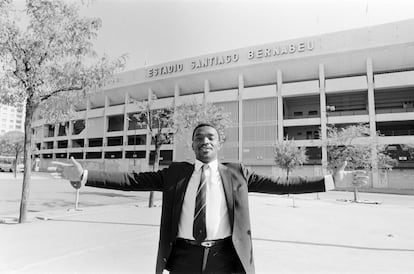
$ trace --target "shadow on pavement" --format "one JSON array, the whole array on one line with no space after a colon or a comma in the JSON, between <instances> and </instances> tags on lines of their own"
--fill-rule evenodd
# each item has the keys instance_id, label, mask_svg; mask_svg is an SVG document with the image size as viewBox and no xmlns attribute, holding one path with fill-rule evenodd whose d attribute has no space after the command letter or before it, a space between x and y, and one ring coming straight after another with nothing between
<instances>
[{"instance_id":1,"label":"shadow on pavement","mask_svg":"<svg viewBox=\"0 0 414 274\"><path fill-rule=\"evenodd\" d=\"M131 195L118 193L94 192L86 191L82 191L81 190L80 195L93 195L109 197L113 198L116 197L134 198L140 198L135 195ZM62 192L60 193L72 195L75 193L73 192Z\"/></svg>"},{"instance_id":2,"label":"shadow on pavement","mask_svg":"<svg viewBox=\"0 0 414 274\"><path fill-rule=\"evenodd\" d=\"M253 238L254 241L261 241L274 242L285 243L294 244L305 245L322 246L331 247L346 248L363 250L384 251L389 251L408 252L414 252L414 249L389 248L381 248L371 247L357 246L338 244L323 243L309 242L299 241L279 240L271 239Z\"/></svg>"},{"instance_id":3,"label":"shadow on pavement","mask_svg":"<svg viewBox=\"0 0 414 274\"><path fill-rule=\"evenodd\" d=\"M151 224L144 224L134 223L116 222L98 221L93 221L87 220L89 221L83 220L77 220L69 219L55 218L51 217L53 218L48 218L47 221L64 222L86 223L100 224L119 225L128 225L135 226L154 227L159 227L159 225Z\"/></svg>"}]
</instances>

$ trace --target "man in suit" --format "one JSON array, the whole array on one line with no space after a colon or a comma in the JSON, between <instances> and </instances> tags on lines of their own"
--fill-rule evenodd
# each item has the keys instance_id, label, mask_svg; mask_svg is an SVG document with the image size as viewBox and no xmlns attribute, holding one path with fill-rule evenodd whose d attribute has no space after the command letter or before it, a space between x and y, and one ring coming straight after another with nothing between
<instances>
[{"instance_id":1,"label":"man in suit","mask_svg":"<svg viewBox=\"0 0 414 274\"><path fill-rule=\"evenodd\" d=\"M322 192L334 188L332 176L306 178L302 177L274 178L259 175L238 163L220 164L217 159L221 144L217 130L212 124L200 124L193 130L192 145L196 158L194 164L183 162L172 163L168 168L155 172L130 173L122 172L107 172L84 170L80 164L72 158L72 166L63 168L62 176L70 181L75 188L87 186L132 191L163 191L159 246L155 273L162 273L165 268L172 273L254 273L254 265L248 201L248 192L258 192L276 194ZM354 180L366 183L367 177L360 172L344 172L345 164L333 176L335 180L342 180L346 176L352 175Z\"/></svg>"}]
</instances>

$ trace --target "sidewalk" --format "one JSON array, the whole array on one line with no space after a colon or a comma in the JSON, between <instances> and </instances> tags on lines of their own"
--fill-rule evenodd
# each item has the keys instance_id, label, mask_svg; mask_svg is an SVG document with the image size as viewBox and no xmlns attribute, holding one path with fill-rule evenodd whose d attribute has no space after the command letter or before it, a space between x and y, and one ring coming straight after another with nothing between
<instances>
[{"instance_id":1,"label":"sidewalk","mask_svg":"<svg viewBox=\"0 0 414 274\"><path fill-rule=\"evenodd\" d=\"M319 193L320 200L316 200L316 194L295 195L296 208L292 208L292 199L285 196L252 194L249 199L251 214L254 254L257 273L414 273L414 197L408 196L361 193L361 199L381 201L380 205L348 203L336 200L342 198L352 198L352 193L337 192ZM81 211L72 211L60 210L36 212L27 224L0 224L0 273L154 273L159 230L160 206L148 209L145 202L86 207Z\"/></svg>"}]
</instances>

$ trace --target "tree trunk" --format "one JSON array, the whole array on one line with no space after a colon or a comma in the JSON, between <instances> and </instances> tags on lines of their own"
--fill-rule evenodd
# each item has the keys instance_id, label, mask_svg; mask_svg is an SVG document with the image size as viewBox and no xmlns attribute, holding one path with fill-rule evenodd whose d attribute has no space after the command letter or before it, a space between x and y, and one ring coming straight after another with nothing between
<instances>
[{"instance_id":1,"label":"tree trunk","mask_svg":"<svg viewBox=\"0 0 414 274\"><path fill-rule=\"evenodd\" d=\"M155 148L155 157L153 167L153 171L158 171L159 168L160 152L161 145L157 144L157 142L156 141ZM149 202L148 207L150 208L154 206L154 191L150 191L149 200Z\"/></svg>"},{"instance_id":2,"label":"tree trunk","mask_svg":"<svg viewBox=\"0 0 414 274\"><path fill-rule=\"evenodd\" d=\"M288 180L289 176L289 168L287 168L286 171L287 175L286 179ZM288 193L287 196L290 197L290 193Z\"/></svg>"},{"instance_id":3,"label":"tree trunk","mask_svg":"<svg viewBox=\"0 0 414 274\"><path fill-rule=\"evenodd\" d=\"M18 157L18 153L16 153L15 158L14 165L13 163L14 168L13 172L14 176L15 179L17 177L17 173Z\"/></svg>"},{"instance_id":4,"label":"tree trunk","mask_svg":"<svg viewBox=\"0 0 414 274\"><path fill-rule=\"evenodd\" d=\"M31 125L33 113L34 109L29 100L31 99L27 99L26 106L25 128L24 147L23 153L24 155L24 164L25 168L24 169L23 180L21 201L20 206L20 210L19 223L27 222L27 208L29 197L30 184L31 172L31 131Z\"/></svg>"}]
</instances>

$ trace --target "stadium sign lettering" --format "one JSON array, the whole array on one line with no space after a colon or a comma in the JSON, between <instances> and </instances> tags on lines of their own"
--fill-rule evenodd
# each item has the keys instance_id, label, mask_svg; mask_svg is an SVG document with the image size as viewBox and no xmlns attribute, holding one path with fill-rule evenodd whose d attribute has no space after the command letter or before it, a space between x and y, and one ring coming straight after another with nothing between
<instances>
[{"instance_id":1,"label":"stadium sign lettering","mask_svg":"<svg viewBox=\"0 0 414 274\"><path fill-rule=\"evenodd\" d=\"M256 59L269 57L285 55L292 54L296 52L300 52L311 51L314 49L314 42L310 41L306 41L308 42L290 43L292 44L282 45L281 46L277 45L272 47L266 48L261 48L248 51L248 59Z\"/></svg>"},{"instance_id":2,"label":"stadium sign lettering","mask_svg":"<svg viewBox=\"0 0 414 274\"><path fill-rule=\"evenodd\" d=\"M147 75L149 78L158 76L170 74L182 71L184 69L184 65L182 64L170 64L172 65L160 66L162 67L149 68L147 71Z\"/></svg>"},{"instance_id":3,"label":"stadium sign lettering","mask_svg":"<svg viewBox=\"0 0 414 274\"><path fill-rule=\"evenodd\" d=\"M195 60L191 62L191 68L192 70L201 68L205 68L215 66L231 63L238 62L239 58L239 54L235 53L233 54L219 56L207 57L200 59Z\"/></svg>"},{"instance_id":4,"label":"stadium sign lettering","mask_svg":"<svg viewBox=\"0 0 414 274\"><path fill-rule=\"evenodd\" d=\"M228 54L197 58L189 61L189 63L178 63L161 66L150 68L146 70L146 76L149 78L169 75L181 72L185 69L195 70L209 68L233 63L237 63L240 59L239 53L232 53ZM293 43L282 45L276 45L268 47L249 49L247 52L247 56L243 54L243 59L247 57L247 60L252 60L294 54L314 50L315 46L313 41L303 41L301 42Z\"/></svg>"}]
</instances>

